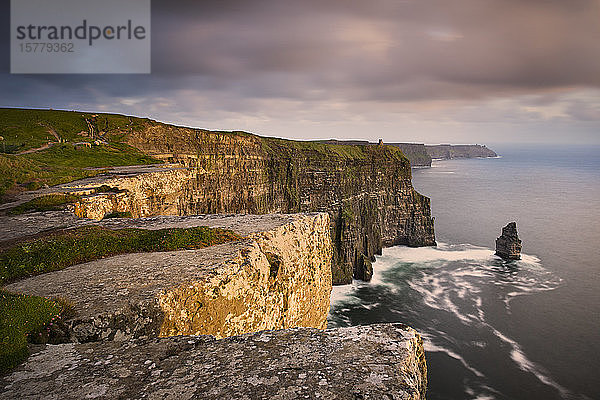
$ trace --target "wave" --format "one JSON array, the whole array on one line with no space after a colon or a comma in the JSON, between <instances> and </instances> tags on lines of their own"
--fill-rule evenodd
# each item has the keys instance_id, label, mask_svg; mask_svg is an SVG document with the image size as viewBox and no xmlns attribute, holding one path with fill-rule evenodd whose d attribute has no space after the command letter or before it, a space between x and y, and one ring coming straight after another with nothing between
<instances>
[{"instance_id":1,"label":"wave","mask_svg":"<svg viewBox=\"0 0 600 400\"><path fill-rule=\"evenodd\" d=\"M459 349L469 346L474 351L484 351L488 344L481 335L496 339L509 346L506 354L520 370L532 373L539 381L558 390L563 397L570 396L568 390L552 380L544 369L530 360L519 343L502 333L487 320L486 309L498 313L496 302L510 315L510 302L517 297L556 289L563 282L560 278L543 267L541 260L535 255L523 254L521 260L507 262L495 255L493 249L467 244L457 244L439 243L437 247L427 247L413 248L400 246L384 249L382 254L373 265L374 273L371 283L356 281L349 285L333 287L332 296L332 312L336 311L337 323L350 324L351 320L343 310L378 310L382 302L392 302L385 309L401 318L415 318L422 326L415 326L423 336L425 349L429 352L442 352L455 359L478 378L484 378L483 372L469 364ZM422 306L428 307L427 315L434 320L448 321L449 316L457 322L450 329L456 332L470 332L473 337L463 343L459 333L454 337L435 329L435 323L422 320ZM414 305L407 304L405 299L413 299ZM361 291L371 293L365 296Z\"/></svg>"},{"instance_id":2,"label":"wave","mask_svg":"<svg viewBox=\"0 0 600 400\"><path fill-rule=\"evenodd\" d=\"M455 359L459 361L464 367L478 377L483 378L485 375L481 372L468 364L463 357L453 351L449 349L435 344L430 336L426 333L422 333L421 336L423 339L423 347L426 352L440 352L444 353L450 357Z\"/></svg>"}]
</instances>

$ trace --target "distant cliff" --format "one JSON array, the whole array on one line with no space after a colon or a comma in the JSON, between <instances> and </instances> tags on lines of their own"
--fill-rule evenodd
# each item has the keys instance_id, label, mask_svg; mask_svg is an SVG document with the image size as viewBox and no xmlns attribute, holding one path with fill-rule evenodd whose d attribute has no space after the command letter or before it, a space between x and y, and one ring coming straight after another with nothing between
<instances>
[{"instance_id":1,"label":"distant cliff","mask_svg":"<svg viewBox=\"0 0 600 400\"><path fill-rule=\"evenodd\" d=\"M447 159L488 157L498 157L495 152L484 145L474 144L476 145L456 145L443 144L439 145L426 145L426 150L432 159Z\"/></svg>"},{"instance_id":2,"label":"distant cliff","mask_svg":"<svg viewBox=\"0 0 600 400\"><path fill-rule=\"evenodd\" d=\"M420 143L394 143L382 142L381 144L400 148L404 155L410 160L411 166L431 166L432 159L446 159L467 158L490 157L497 157L496 153L484 145L475 144L473 145L452 145L448 144L434 145L427 145ZM357 145L375 145L380 144L366 141L351 140L345 141L330 139L332 140L322 141L323 143L334 144Z\"/></svg>"}]
</instances>

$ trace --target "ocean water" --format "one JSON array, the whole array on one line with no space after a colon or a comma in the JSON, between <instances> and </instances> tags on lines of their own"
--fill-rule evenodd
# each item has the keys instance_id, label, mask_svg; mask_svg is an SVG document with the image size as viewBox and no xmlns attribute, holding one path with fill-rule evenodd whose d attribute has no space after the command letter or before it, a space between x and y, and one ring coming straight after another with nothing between
<instances>
[{"instance_id":1,"label":"ocean water","mask_svg":"<svg viewBox=\"0 0 600 400\"><path fill-rule=\"evenodd\" d=\"M600 399L600 146L491 146L501 158L438 161L430 168L413 170L413 183L418 192L431 197L438 247L410 248L401 246L385 249L374 264L374 277L371 283L358 282L334 288L328 327L399 321L415 327L424 337L428 367L428 399ZM494 255L494 243L504 225L515 220L523 246L522 261L505 262Z\"/></svg>"}]
</instances>

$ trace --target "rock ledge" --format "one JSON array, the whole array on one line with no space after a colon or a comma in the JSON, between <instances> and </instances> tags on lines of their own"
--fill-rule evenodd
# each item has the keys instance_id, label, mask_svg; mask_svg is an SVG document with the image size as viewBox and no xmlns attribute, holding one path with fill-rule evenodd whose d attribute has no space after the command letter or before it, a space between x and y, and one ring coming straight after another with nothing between
<instances>
[{"instance_id":1,"label":"rock ledge","mask_svg":"<svg viewBox=\"0 0 600 400\"><path fill-rule=\"evenodd\" d=\"M279 331L266 331L219 340L204 336L187 336L119 342L51 345L40 349L15 371L0 379L0 399L81 399L86 398L119 399L123 398L142 399L295 399L299 398L324 399L425 399L426 369L421 337L411 328L401 324L383 324L325 330L302 328Z\"/></svg>"}]
</instances>

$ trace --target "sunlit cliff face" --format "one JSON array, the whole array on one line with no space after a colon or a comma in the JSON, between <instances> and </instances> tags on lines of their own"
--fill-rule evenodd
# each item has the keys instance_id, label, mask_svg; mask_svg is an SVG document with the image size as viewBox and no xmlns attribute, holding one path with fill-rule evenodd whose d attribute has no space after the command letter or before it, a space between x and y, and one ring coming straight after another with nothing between
<instances>
[{"instance_id":1,"label":"sunlit cliff face","mask_svg":"<svg viewBox=\"0 0 600 400\"><path fill-rule=\"evenodd\" d=\"M147 116L169 122L219 129L242 129L269 135L303 138L357 138L393 141L452 142L546 141L600 142L600 50L598 46L600 2L596 0L554 1L492 1L460 0L449 7L445 1L327 1L281 2L270 0L252 2L234 1L179 2L175 5L159 0L152 2L152 74L137 76L52 76L0 75L0 105L7 106L45 107L110 111ZM9 71L7 60L2 70Z\"/></svg>"}]
</instances>

